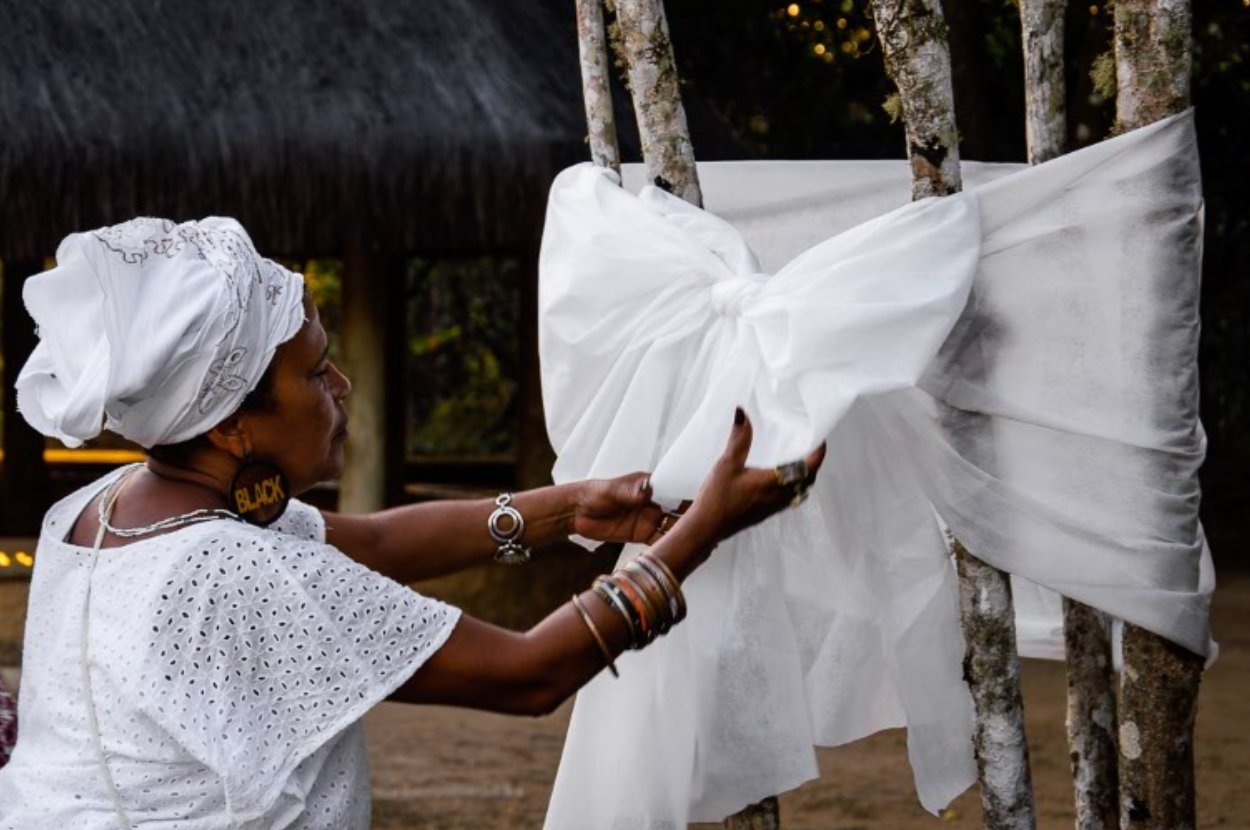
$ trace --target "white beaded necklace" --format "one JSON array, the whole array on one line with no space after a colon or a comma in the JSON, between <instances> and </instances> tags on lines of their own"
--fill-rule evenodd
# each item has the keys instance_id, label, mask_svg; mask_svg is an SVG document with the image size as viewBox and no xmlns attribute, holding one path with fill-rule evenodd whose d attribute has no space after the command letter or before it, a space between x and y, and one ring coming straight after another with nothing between
<instances>
[{"instance_id":1,"label":"white beaded necklace","mask_svg":"<svg viewBox=\"0 0 1250 830\"><path fill-rule=\"evenodd\" d=\"M119 478L98 502L98 519L100 527L118 537L125 538L136 537L160 531L169 530L188 525L226 518L238 521L243 521L237 513L221 508L202 508L162 519L144 526L131 528L117 528L109 522L114 506L125 485L142 465L135 465L131 470Z\"/></svg>"}]
</instances>

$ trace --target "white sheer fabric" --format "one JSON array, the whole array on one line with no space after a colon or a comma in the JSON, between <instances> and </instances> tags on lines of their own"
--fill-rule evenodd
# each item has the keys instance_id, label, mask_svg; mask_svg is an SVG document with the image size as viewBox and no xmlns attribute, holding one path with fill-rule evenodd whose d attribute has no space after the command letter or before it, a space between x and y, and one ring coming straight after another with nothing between
<instances>
[{"instance_id":1,"label":"white sheer fabric","mask_svg":"<svg viewBox=\"0 0 1250 830\"><path fill-rule=\"evenodd\" d=\"M735 405L745 406L757 431L750 464L776 465L828 439L829 458L808 504L730 541L687 583L691 617L663 641L620 660L621 680L595 679L579 696L547 819L547 828L665 828L720 819L756 799L794 787L817 773L812 746L842 743L890 726L905 726L920 801L935 811L972 783L970 703L962 680L956 585L937 515L977 556L1207 654L1207 610L1213 578L1199 521L1196 471L1206 445L1197 417L1196 343L1201 200L1191 112L1037 166L965 164L966 194L907 206L908 168L902 161L702 164L703 191L720 220L650 187L635 196L587 164L562 173L552 188L541 260L540 339L545 404L559 481L651 468L660 499L689 498L726 439ZM1054 598L1034 590L1021 631L1026 651L1055 654Z\"/></svg>"}]
</instances>

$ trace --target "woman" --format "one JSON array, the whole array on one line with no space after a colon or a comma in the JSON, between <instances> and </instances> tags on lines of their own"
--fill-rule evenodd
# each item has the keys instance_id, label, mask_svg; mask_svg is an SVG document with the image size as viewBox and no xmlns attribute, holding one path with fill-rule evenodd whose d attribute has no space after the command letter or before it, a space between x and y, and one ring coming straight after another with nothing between
<instances>
[{"instance_id":1,"label":"woman","mask_svg":"<svg viewBox=\"0 0 1250 830\"><path fill-rule=\"evenodd\" d=\"M534 715L550 712L628 647L641 648L680 621L686 610L679 585L723 539L800 499L821 464L823 449L774 471L745 468L752 430L740 409L726 450L684 515L666 514L650 500L646 474L553 487L483 501L416 505L359 517L321 513L289 497L341 472L350 383L327 358L327 336L298 276L259 256L237 222L215 218L181 225L146 218L66 238L57 253L58 267L28 282L23 295L42 339L17 382L19 408L32 426L73 446L107 428L149 449L146 463L119 470L61 501L45 516L31 590L18 741L10 766L0 771L0 827L25 829L130 827L365 828L369 822L369 789L360 717L383 698ZM574 532L594 539L653 543L648 552L572 599L528 632L512 632L481 622L398 584L452 572L490 560L525 560L530 547Z\"/></svg>"}]
</instances>

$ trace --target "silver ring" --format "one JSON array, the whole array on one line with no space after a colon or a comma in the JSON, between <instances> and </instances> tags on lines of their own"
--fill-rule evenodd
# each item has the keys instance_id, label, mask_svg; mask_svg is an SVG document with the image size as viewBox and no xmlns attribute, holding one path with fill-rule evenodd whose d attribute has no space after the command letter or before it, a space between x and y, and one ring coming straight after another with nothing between
<instances>
[{"instance_id":1,"label":"silver ring","mask_svg":"<svg viewBox=\"0 0 1250 830\"><path fill-rule=\"evenodd\" d=\"M789 508L796 508L802 505L808 498L810 493L808 487L801 487L796 489L792 498L789 504Z\"/></svg>"},{"instance_id":2,"label":"silver ring","mask_svg":"<svg viewBox=\"0 0 1250 830\"><path fill-rule=\"evenodd\" d=\"M807 479L809 470L805 459L776 466L774 470L779 485L785 487L800 484Z\"/></svg>"}]
</instances>

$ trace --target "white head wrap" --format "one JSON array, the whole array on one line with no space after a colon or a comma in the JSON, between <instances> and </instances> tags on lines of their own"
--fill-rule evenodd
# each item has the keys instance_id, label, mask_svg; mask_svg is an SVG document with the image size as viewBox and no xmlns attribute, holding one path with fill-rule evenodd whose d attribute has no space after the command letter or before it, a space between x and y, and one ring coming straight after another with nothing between
<instances>
[{"instance_id":1,"label":"white head wrap","mask_svg":"<svg viewBox=\"0 0 1250 830\"><path fill-rule=\"evenodd\" d=\"M261 379L277 347L297 333L303 323L303 277L259 256L242 226L233 219L214 217L178 224L164 219L139 218L114 226L68 236L57 249L57 266L25 282L23 293L26 308L35 321L40 341L16 381L18 410L34 428L75 448L107 429L144 447L181 442L203 433L234 412Z\"/></svg>"}]
</instances>

